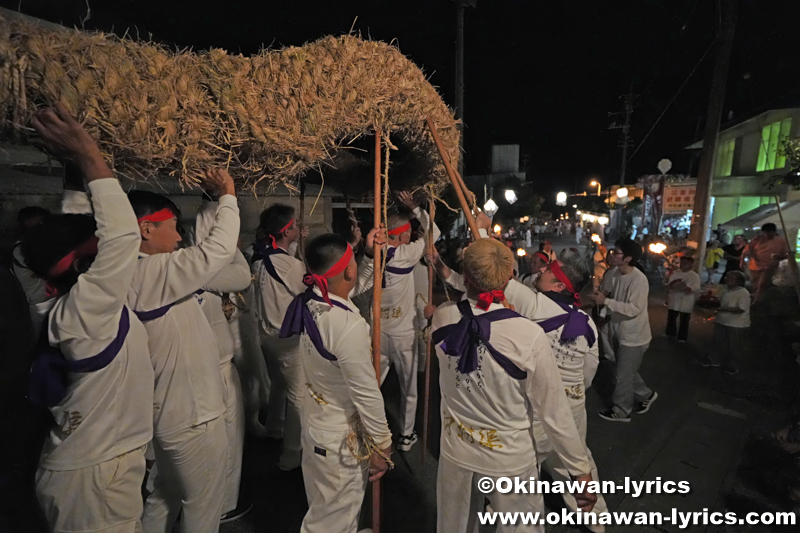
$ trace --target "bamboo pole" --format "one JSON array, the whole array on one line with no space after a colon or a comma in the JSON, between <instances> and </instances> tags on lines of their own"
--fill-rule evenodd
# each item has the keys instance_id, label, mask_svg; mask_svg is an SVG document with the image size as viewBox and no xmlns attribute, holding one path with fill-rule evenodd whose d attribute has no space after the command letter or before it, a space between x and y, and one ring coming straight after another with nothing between
<instances>
[{"instance_id":1,"label":"bamboo pole","mask_svg":"<svg viewBox=\"0 0 800 533\"><path fill-rule=\"evenodd\" d=\"M306 185L305 181L301 179L300 182L300 209L299 207L300 214L299 218L301 227L298 250L300 259L304 262L305 258L304 254L305 252L304 222L305 210L305 195Z\"/></svg>"},{"instance_id":2,"label":"bamboo pole","mask_svg":"<svg viewBox=\"0 0 800 533\"><path fill-rule=\"evenodd\" d=\"M448 175L457 195L474 240L480 239L480 235L474 218L466 199L457 173L451 163L445 148L438 134L438 132L430 117L426 117L426 121Z\"/></svg>"},{"instance_id":3,"label":"bamboo pole","mask_svg":"<svg viewBox=\"0 0 800 533\"><path fill-rule=\"evenodd\" d=\"M787 245L787 250L789 263L793 284L799 300L800 302L800 270L797 263L794 250L792 248L789 244L789 237L783 216L780 199L778 195L776 195L776 204L781 224Z\"/></svg>"},{"instance_id":4,"label":"bamboo pole","mask_svg":"<svg viewBox=\"0 0 800 533\"><path fill-rule=\"evenodd\" d=\"M424 385L423 423L422 432L422 454L424 460L428 449L429 429L430 407L431 400L430 395L431 387L430 383L431 375L432 340L429 334L426 341L426 355ZM434 250L433 227L435 218L435 202L432 195L430 199L429 212L430 222L428 230L428 238L429 254L433 256ZM433 292L434 269L432 261L428 261L428 280L429 284L428 288L427 301L428 305L432 304Z\"/></svg>"},{"instance_id":5,"label":"bamboo pole","mask_svg":"<svg viewBox=\"0 0 800 533\"><path fill-rule=\"evenodd\" d=\"M377 380L380 385L381 371L381 310L382 288L382 257L384 250L374 251L374 269L372 343L373 362ZM381 201L381 132L376 129L375 134L374 179L374 227L380 227L382 210ZM380 533L381 515L381 481L372 482L372 527L373 533Z\"/></svg>"}]
</instances>

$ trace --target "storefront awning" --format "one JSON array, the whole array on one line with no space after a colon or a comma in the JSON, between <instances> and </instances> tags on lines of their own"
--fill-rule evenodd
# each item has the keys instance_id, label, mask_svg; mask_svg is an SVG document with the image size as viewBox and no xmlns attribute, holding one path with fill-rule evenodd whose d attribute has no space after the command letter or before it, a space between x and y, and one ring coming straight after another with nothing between
<instances>
[{"instance_id":1,"label":"storefront awning","mask_svg":"<svg viewBox=\"0 0 800 533\"><path fill-rule=\"evenodd\" d=\"M777 204L765 204L728 221L722 224L727 228L732 229L741 229L745 230L758 229L763 225L767 223L774 223L779 229L781 225L780 217L778 213ZM791 201L781 203L781 208L784 220L787 228L800 228L800 201Z\"/></svg>"}]
</instances>

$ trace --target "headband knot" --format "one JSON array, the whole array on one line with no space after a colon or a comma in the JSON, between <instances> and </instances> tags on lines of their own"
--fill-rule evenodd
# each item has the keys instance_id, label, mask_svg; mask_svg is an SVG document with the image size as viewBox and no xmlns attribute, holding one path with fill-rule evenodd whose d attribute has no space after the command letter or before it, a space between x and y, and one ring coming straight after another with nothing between
<instances>
[{"instance_id":1,"label":"headband knot","mask_svg":"<svg viewBox=\"0 0 800 533\"><path fill-rule=\"evenodd\" d=\"M558 280L564 284L566 288L573 296L575 300L576 305L580 306L581 303L580 294L575 291L574 287L569 279L563 271L558 263L557 259L556 261L551 262L548 267Z\"/></svg>"},{"instance_id":2,"label":"headband knot","mask_svg":"<svg viewBox=\"0 0 800 533\"><path fill-rule=\"evenodd\" d=\"M316 286L320 291L325 302L332 306L334 306L328 295L328 284L327 280L341 273L349 264L353 256L353 251L351 246L347 243L347 249L343 255L328 271L321 275L309 272L304 276L303 281L307 286L311 287Z\"/></svg>"},{"instance_id":3,"label":"headband knot","mask_svg":"<svg viewBox=\"0 0 800 533\"><path fill-rule=\"evenodd\" d=\"M295 220L293 217L288 223L275 234L279 234L278 235L282 234L287 230L294 224ZM272 242L272 246L273 250L278 248L276 239L275 238L273 234L270 234L269 236Z\"/></svg>"}]
</instances>

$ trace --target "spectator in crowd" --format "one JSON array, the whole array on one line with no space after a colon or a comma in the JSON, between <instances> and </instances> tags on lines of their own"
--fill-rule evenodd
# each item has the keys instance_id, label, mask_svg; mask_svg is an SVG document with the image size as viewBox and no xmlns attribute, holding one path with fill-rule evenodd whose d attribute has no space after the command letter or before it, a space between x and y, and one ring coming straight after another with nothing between
<instances>
[{"instance_id":1,"label":"spectator in crowd","mask_svg":"<svg viewBox=\"0 0 800 533\"><path fill-rule=\"evenodd\" d=\"M762 225L761 233L754 237L742 255L750 259L750 276L754 293L753 302L758 301L763 291L771 285L773 276L781 260L787 257L788 247L786 240L778 235L776 226L772 222Z\"/></svg>"},{"instance_id":2,"label":"spectator in crowd","mask_svg":"<svg viewBox=\"0 0 800 533\"><path fill-rule=\"evenodd\" d=\"M713 283L714 276L719 266L719 262L722 258L724 253L720 246L719 241L714 240L709 243L706 253L704 266L707 273L707 283L709 284Z\"/></svg>"},{"instance_id":3,"label":"spectator in crowd","mask_svg":"<svg viewBox=\"0 0 800 533\"><path fill-rule=\"evenodd\" d=\"M737 235L733 237L733 242L724 246L723 248L724 256L726 263L725 270L723 274L723 278L729 271L742 271L742 266L741 262L743 253L747 245L747 242L743 235Z\"/></svg>"},{"instance_id":4,"label":"spectator in crowd","mask_svg":"<svg viewBox=\"0 0 800 533\"><path fill-rule=\"evenodd\" d=\"M725 279L726 291L721 299L720 306L716 311L717 315L711 344L708 351L708 358L700 364L705 367L722 367L725 374L736 374L739 370L738 366L743 347L746 343L747 333L750 326L750 308L751 302L750 295L745 286L745 275L739 271L731 271L726 274Z\"/></svg>"},{"instance_id":5,"label":"spectator in crowd","mask_svg":"<svg viewBox=\"0 0 800 533\"><path fill-rule=\"evenodd\" d=\"M692 270L694 259L688 256L680 258L680 270L670 275L667 285L668 293L668 314L666 336L672 338L677 337L679 343L687 342L689 325L697 293L701 287L701 281L699 275ZM680 318L680 327L676 328L677 319Z\"/></svg>"}]
</instances>

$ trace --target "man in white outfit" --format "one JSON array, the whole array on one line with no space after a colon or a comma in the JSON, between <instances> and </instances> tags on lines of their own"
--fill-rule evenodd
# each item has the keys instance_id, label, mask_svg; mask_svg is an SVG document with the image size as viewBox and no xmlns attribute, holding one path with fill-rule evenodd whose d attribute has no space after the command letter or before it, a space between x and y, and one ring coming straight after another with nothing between
<instances>
[{"instance_id":1,"label":"man in white outfit","mask_svg":"<svg viewBox=\"0 0 800 533\"><path fill-rule=\"evenodd\" d=\"M167 198L147 191L131 191L128 196L138 218L142 241L137 268L128 294L128 303L145 324L155 373L154 424L154 448L157 470L153 491L146 500L142 522L145 533L162 533L170 530L181 512L180 530L185 533L217 532L222 511L226 487L228 446L225 419L225 395L220 370L220 347L202 308L203 291L219 291L212 284L217 274L234 259L239 232L239 212L232 178L223 170L206 171L204 185L209 194L218 195L219 201L213 225L201 244L178 250L181 238L177 230L179 210Z\"/></svg>"},{"instance_id":2,"label":"man in white outfit","mask_svg":"<svg viewBox=\"0 0 800 533\"><path fill-rule=\"evenodd\" d=\"M391 435L386 421L383 401L373 367L369 327L349 297L370 288L373 273L371 257L377 230L372 230L366 240L366 256L358 269L351 247L343 237L333 234L324 234L311 241L306 250L308 290L295 298L289 308L281 332L282 336L299 336L301 358L307 380L305 395L302 467L309 507L301 528L301 533L355 533L367 482L379 480L387 470L391 451Z\"/></svg>"},{"instance_id":3,"label":"man in white outfit","mask_svg":"<svg viewBox=\"0 0 800 533\"><path fill-rule=\"evenodd\" d=\"M601 291L595 292L593 298L594 302L599 305L604 305L611 317L609 328L614 348L615 362L615 386L612 398L613 408L599 413L600 418L614 422L631 422L631 412L642 414L648 412L653 402L658 398L658 394L647 386L638 371L652 338L648 314L649 283L645 275L636 266L642 254L642 246L629 239L623 239L616 242L612 258L612 266L617 268L608 271L601 285ZM604 287L609 293L602 292Z\"/></svg>"},{"instance_id":4,"label":"man in white outfit","mask_svg":"<svg viewBox=\"0 0 800 533\"><path fill-rule=\"evenodd\" d=\"M433 223L433 241L438 240L440 233L438 227L429 218L427 212L421 210L410 194L404 192L399 195L400 200L420 222L420 230L424 236L410 243L411 226L409 217L393 212L389 218L387 259L381 303L381 384L388 373L389 364L394 365L400 384L401 397L400 414L400 436L397 443L397 450L409 451L418 440L415 428L417 401L417 377L416 338L414 326L416 312L413 270L425 253L427 246L428 224Z\"/></svg>"},{"instance_id":5,"label":"man in white outfit","mask_svg":"<svg viewBox=\"0 0 800 533\"><path fill-rule=\"evenodd\" d=\"M691 257L686 256L680 258L680 267L678 271L672 273L668 279L667 284L668 295L667 300L668 314L666 332L666 336L673 338L677 337L678 343L685 343L688 339L689 324L697 295L701 288L702 283L699 275L691 269L695 260ZM676 327L678 319L680 324Z\"/></svg>"},{"instance_id":6,"label":"man in white outfit","mask_svg":"<svg viewBox=\"0 0 800 533\"><path fill-rule=\"evenodd\" d=\"M46 323L30 376L29 399L49 409L55 421L45 441L35 481L37 497L52 532L94 531L130 533L141 530L141 487L145 470L144 448L152 436L153 369L150 362L145 328L125 304L141 241L134 213L123 191L93 140L60 104L53 110L42 111L33 120L33 125L52 154L73 158L87 182L94 210L94 219L89 215L53 215L31 231L21 246L27 267L46 281L49 300L38 306Z\"/></svg>"},{"instance_id":7,"label":"man in white outfit","mask_svg":"<svg viewBox=\"0 0 800 533\"><path fill-rule=\"evenodd\" d=\"M233 361L236 344L233 333L223 309L223 296L228 293L243 291L251 285L250 267L242 253L237 249L231 262L220 270L210 284L217 292L206 291L203 296L202 308L207 319L211 326L220 348L220 370L223 387L225 409L224 416L228 446L226 460L227 470L222 521L225 522L243 517L252 507L252 503L238 509L245 427L244 402L239 372ZM195 241L199 245L207 238L214 223L218 206L217 198L208 201L205 197L196 218L195 233Z\"/></svg>"},{"instance_id":8,"label":"man in white outfit","mask_svg":"<svg viewBox=\"0 0 800 533\"><path fill-rule=\"evenodd\" d=\"M256 286L255 296L257 316L261 325L262 347L271 384L267 425L268 436L279 439L283 434L283 449L278 464L279 470L288 471L299 467L301 460L301 420L305 385L299 353L299 338L280 338L279 333L287 309L295 297L307 290L302 278L306 271L305 265L293 253L301 233L300 226L296 223L294 207L283 204L273 204L260 215L260 229L267 237L267 243L257 243L254 250L253 272Z\"/></svg>"},{"instance_id":9,"label":"man in white outfit","mask_svg":"<svg viewBox=\"0 0 800 533\"><path fill-rule=\"evenodd\" d=\"M432 329L441 371L442 409L441 455L437 483L438 518L436 531L443 533L472 531L476 528L477 514L482 508L484 495L474 487L479 478L519 477L525 479L538 477L536 453L532 433L533 416L538 417L556 450L571 474L579 481L591 481L591 464L574 422L557 367L546 336L540 327L501 304L505 299L503 288L509 283L513 262L511 251L494 239L479 239L464 251L464 270L468 293L460 303L448 302L437 309L433 317ZM485 495L496 512L544 512L542 494L501 493L495 490ZM543 525L499 525L498 532L544 531ZM596 498L594 494L585 492L577 496L578 507L590 512ZM520 290L530 290L517 283Z\"/></svg>"}]
</instances>

